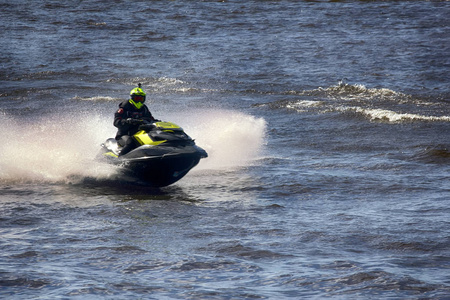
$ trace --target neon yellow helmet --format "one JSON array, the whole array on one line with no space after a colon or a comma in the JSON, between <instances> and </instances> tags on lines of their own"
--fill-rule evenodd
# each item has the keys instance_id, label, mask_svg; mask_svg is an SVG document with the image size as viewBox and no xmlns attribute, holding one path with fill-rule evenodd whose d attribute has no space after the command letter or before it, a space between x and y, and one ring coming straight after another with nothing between
<instances>
[{"instance_id":1,"label":"neon yellow helmet","mask_svg":"<svg viewBox=\"0 0 450 300\"><path fill-rule=\"evenodd\" d=\"M141 85L142 84L138 84L138 87L133 89L130 91L130 95L131 99L128 101L132 104L138 109L140 109L143 105L146 99L146 93L142 90Z\"/></svg>"}]
</instances>

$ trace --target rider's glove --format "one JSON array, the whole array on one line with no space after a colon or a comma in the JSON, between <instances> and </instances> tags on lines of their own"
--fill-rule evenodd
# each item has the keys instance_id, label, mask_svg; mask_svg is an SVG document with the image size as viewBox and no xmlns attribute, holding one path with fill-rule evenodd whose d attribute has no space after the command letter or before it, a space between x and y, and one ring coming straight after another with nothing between
<instances>
[{"instance_id":1,"label":"rider's glove","mask_svg":"<svg viewBox=\"0 0 450 300\"><path fill-rule=\"evenodd\" d=\"M133 125L137 125L142 124L142 120L140 120L132 118L130 118L122 120L123 124L126 125L124 124Z\"/></svg>"}]
</instances>

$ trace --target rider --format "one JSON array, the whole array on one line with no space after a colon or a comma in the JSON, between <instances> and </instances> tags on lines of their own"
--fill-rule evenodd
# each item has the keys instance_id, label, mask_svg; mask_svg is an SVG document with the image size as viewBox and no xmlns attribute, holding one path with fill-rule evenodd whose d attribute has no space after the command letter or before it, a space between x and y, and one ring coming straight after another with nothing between
<instances>
[{"instance_id":1,"label":"rider","mask_svg":"<svg viewBox=\"0 0 450 300\"><path fill-rule=\"evenodd\" d=\"M144 103L146 98L146 93L142 90L140 82L137 87L130 91L130 99L119 104L119 108L116 112L114 118L114 126L118 128L118 131L115 138L119 145L123 147L119 155L123 155L129 152L136 147L135 142L132 137L135 133L139 131L139 126L144 121L154 122L156 121L148 108Z\"/></svg>"}]
</instances>

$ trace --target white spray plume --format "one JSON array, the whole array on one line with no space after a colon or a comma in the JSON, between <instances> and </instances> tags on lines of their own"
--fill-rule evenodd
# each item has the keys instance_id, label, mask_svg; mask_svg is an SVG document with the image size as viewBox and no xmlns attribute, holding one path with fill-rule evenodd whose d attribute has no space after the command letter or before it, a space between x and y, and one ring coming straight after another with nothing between
<instances>
[{"instance_id":1,"label":"white spray plume","mask_svg":"<svg viewBox=\"0 0 450 300\"><path fill-rule=\"evenodd\" d=\"M176 118L182 120L183 124L180 124L191 137L195 139L197 145L205 149L208 153L208 158L202 160L196 169L217 169L236 168L248 166L258 159L261 151L265 142L266 124L265 120L240 112L228 110L207 110L205 111L197 111L194 116L187 116L178 114Z\"/></svg>"}]
</instances>

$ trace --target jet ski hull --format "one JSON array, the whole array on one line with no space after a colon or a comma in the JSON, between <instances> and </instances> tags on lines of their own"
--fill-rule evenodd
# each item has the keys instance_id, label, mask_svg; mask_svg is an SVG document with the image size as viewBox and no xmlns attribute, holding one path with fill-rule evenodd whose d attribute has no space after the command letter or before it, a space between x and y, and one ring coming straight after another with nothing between
<instances>
[{"instance_id":1,"label":"jet ski hull","mask_svg":"<svg viewBox=\"0 0 450 300\"><path fill-rule=\"evenodd\" d=\"M126 158L122 159L122 166L127 175L134 176L154 186L161 187L172 184L184 177L190 170L198 164L202 156L199 151L198 151L192 147L191 151L186 151L186 148L182 151L172 152L162 155L154 156L148 155L132 158ZM136 152L140 152L139 150L135 150Z\"/></svg>"},{"instance_id":2,"label":"jet ski hull","mask_svg":"<svg viewBox=\"0 0 450 300\"><path fill-rule=\"evenodd\" d=\"M207 156L206 152L201 148L195 145L174 147L168 146L150 146L144 145L122 156L118 156L105 147L103 149L102 157L107 159L108 162L120 167L120 171L125 178L134 178L149 185L156 187L163 187L174 183L182 178L193 168L199 163L200 159Z\"/></svg>"}]
</instances>

